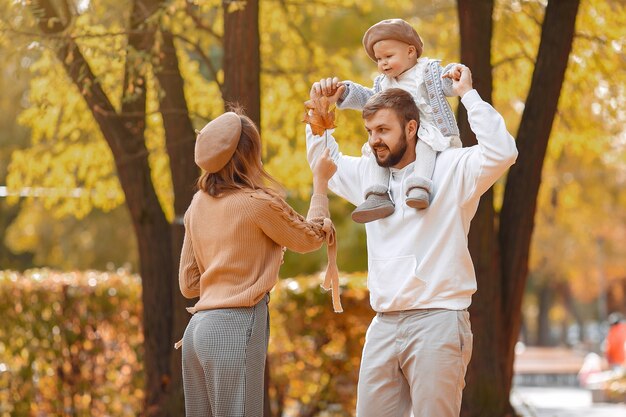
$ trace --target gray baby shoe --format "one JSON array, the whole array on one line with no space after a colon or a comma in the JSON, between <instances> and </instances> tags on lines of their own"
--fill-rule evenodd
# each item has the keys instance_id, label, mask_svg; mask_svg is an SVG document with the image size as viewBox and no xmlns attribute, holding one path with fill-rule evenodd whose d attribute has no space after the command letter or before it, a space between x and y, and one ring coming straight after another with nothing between
<instances>
[{"instance_id":1,"label":"gray baby shoe","mask_svg":"<svg viewBox=\"0 0 626 417\"><path fill-rule=\"evenodd\" d=\"M358 223L367 223L387 217L393 213L395 208L385 188L380 190L376 189L367 192L365 201L361 204L351 213L352 220Z\"/></svg>"},{"instance_id":2,"label":"gray baby shoe","mask_svg":"<svg viewBox=\"0 0 626 417\"><path fill-rule=\"evenodd\" d=\"M406 204L410 207L417 209L424 209L429 207L429 194L424 188L411 188L407 193Z\"/></svg>"},{"instance_id":3,"label":"gray baby shoe","mask_svg":"<svg viewBox=\"0 0 626 417\"><path fill-rule=\"evenodd\" d=\"M429 179L421 177L409 177L406 182L406 204L410 207L420 210L429 207L430 199L430 192L432 189L432 181Z\"/></svg>"}]
</instances>

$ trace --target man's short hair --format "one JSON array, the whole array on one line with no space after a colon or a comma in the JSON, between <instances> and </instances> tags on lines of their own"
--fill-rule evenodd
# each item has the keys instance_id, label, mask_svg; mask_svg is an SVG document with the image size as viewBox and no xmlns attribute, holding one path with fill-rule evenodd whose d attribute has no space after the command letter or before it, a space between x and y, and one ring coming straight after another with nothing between
<instances>
[{"instance_id":1,"label":"man's short hair","mask_svg":"<svg viewBox=\"0 0 626 417\"><path fill-rule=\"evenodd\" d=\"M419 126L419 112L416 104L411 94L404 90L399 88L391 88L378 93L370 97L363 108L362 115L364 119L368 119L373 116L376 112L382 109L390 109L394 111L401 123L403 128L411 120L416 120Z\"/></svg>"}]
</instances>

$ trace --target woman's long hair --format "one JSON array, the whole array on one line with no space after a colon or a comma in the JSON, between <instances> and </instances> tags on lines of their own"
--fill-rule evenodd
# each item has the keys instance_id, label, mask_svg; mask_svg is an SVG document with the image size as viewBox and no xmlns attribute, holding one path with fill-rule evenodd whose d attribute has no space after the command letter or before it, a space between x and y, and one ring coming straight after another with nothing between
<instances>
[{"instance_id":1,"label":"woman's long hair","mask_svg":"<svg viewBox=\"0 0 626 417\"><path fill-rule=\"evenodd\" d=\"M241 135L236 150L229 162L219 171L215 173L203 172L196 182L197 189L207 192L211 196L217 197L226 192L242 189L262 189L273 194L282 192L282 188L279 183L264 170L261 159L261 140L260 135L253 121L242 112L241 108L235 107L231 110L239 116L242 126Z\"/></svg>"}]
</instances>

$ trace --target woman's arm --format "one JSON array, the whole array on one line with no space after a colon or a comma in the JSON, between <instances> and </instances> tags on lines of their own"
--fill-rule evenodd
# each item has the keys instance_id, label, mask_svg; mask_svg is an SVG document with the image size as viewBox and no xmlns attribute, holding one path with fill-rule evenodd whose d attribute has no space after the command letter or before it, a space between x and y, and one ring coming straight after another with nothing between
<instances>
[{"instance_id":1,"label":"woman's arm","mask_svg":"<svg viewBox=\"0 0 626 417\"><path fill-rule=\"evenodd\" d=\"M179 285L182 295L187 298L194 298L199 296L200 290L200 279L201 275L194 254L192 241L188 231L188 218L186 212L184 221L186 229L181 253L179 271Z\"/></svg>"},{"instance_id":2,"label":"woman's arm","mask_svg":"<svg viewBox=\"0 0 626 417\"><path fill-rule=\"evenodd\" d=\"M326 239L327 234L332 233L327 199L328 182L336 170L327 149L319 157L313 169L314 179L313 184L314 190L306 219L294 210L280 197L264 191L257 191L250 194L251 198L247 213L269 238L281 246L300 253L310 252L319 248Z\"/></svg>"}]
</instances>

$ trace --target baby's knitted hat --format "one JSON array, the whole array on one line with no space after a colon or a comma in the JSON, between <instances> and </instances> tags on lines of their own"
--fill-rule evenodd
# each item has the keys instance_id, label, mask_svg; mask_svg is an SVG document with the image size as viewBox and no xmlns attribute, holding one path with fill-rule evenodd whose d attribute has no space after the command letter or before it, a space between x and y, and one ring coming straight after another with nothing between
<instances>
[{"instance_id":1,"label":"baby's knitted hat","mask_svg":"<svg viewBox=\"0 0 626 417\"><path fill-rule=\"evenodd\" d=\"M421 55L423 50L423 42L417 33L410 24L403 20L397 19L389 19L381 21L370 27L363 36L363 45L369 57L376 62L376 60L373 48L376 43L382 40L396 40L404 42L415 47L418 59Z\"/></svg>"},{"instance_id":2,"label":"baby's knitted hat","mask_svg":"<svg viewBox=\"0 0 626 417\"><path fill-rule=\"evenodd\" d=\"M221 170L230 160L235 152L240 138L242 127L240 118L235 112L228 112L221 115L210 122L200 131L196 130L197 136L194 155L196 164L201 168L209 173L215 173Z\"/></svg>"}]
</instances>

